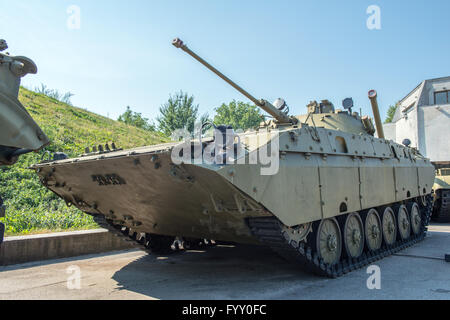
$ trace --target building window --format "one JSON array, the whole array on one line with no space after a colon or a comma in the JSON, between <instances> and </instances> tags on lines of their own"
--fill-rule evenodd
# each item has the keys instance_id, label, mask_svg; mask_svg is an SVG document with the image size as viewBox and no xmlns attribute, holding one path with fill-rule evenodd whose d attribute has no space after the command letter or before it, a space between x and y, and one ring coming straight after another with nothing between
<instances>
[{"instance_id":1,"label":"building window","mask_svg":"<svg viewBox=\"0 0 450 320\"><path fill-rule=\"evenodd\" d=\"M439 92L435 92L434 95L435 104L449 104L450 102L450 91L441 91Z\"/></svg>"}]
</instances>

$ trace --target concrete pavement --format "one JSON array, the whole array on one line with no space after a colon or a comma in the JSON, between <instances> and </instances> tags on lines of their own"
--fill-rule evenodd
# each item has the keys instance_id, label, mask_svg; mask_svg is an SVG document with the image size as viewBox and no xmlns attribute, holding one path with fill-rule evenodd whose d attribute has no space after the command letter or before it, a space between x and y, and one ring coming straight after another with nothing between
<instances>
[{"instance_id":1,"label":"concrete pavement","mask_svg":"<svg viewBox=\"0 0 450 320\"><path fill-rule=\"evenodd\" d=\"M0 247L0 265L3 266L36 261L69 257L106 252L135 248L131 243L116 236L104 229L88 230L42 234L22 236L7 237Z\"/></svg>"},{"instance_id":2,"label":"concrete pavement","mask_svg":"<svg viewBox=\"0 0 450 320\"><path fill-rule=\"evenodd\" d=\"M257 246L220 246L201 251L190 251L168 256L150 256L138 250L124 251L18 265L0 268L0 299L450 299L450 263L444 262L444 253L450 253L450 225L432 225L427 237L423 242L377 262L381 272L381 289L368 289L366 283L369 276L366 268L355 271L337 279L320 278L302 271L294 265L290 265L266 248ZM78 290L75 278L79 270L81 276Z\"/></svg>"}]
</instances>

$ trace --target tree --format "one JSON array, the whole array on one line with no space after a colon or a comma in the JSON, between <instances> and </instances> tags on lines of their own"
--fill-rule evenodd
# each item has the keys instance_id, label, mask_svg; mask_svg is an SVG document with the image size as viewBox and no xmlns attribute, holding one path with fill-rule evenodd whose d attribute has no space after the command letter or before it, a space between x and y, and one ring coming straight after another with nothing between
<instances>
[{"instance_id":1,"label":"tree","mask_svg":"<svg viewBox=\"0 0 450 320\"><path fill-rule=\"evenodd\" d=\"M395 106L389 106L389 108L387 112L387 117L385 121L385 123L391 123L393 119L395 113L398 106L398 103L396 103Z\"/></svg>"},{"instance_id":2,"label":"tree","mask_svg":"<svg viewBox=\"0 0 450 320\"><path fill-rule=\"evenodd\" d=\"M50 89L45 85L42 82L40 87L35 87L34 91L37 93L45 95L51 98L67 104L72 106L71 97L75 96L74 95L74 94L70 92L66 92L65 94L60 93L58 90L54 89Z\"/></svg>"},{"instance_id":3,"label":"tree","mask_svg":"<svg viewBox=\"0 0 450 320\"><path fill-rule=\"evenodd\" d=\"M141 113L133 112L129 106L127 106L127 109L123 114L119 116L117 120L136 127L139 128L149 131L155 131L155 128L154 124L149 122L148 118L144 118Z\"/></svg>"},{"instance_id":4,"label":"tree","mask_svg":"<svg viewBox=\"0 0 450 320\"><path fill-rule=\"evenodd\" d=\"M159 130L163 132L165 135L170 136L176 129L186 129L192 134L194 130L194 126L198 116L198 104L194 106L194 97L187 94L181 91L170 96L167 102L160 107L160 116L156 119L159 123ZM208 116L207 114L201 116L202 123L207 120Z\"/></svg>"},{"instance_id":5,"label":"tree","mask_svg":"<svg viewBox=\"0 0 450 320\"><path fill-rule=\"evenodd\" d=\"M230 125L236 129L242 129L244 130L258 126L260 122L264 120L259 108L252 104L234 100L228 104L222 104L219 108L215 108L216 114L214 118L214 123L217 125L223 124Z\"/></svg>"}]
</instances>

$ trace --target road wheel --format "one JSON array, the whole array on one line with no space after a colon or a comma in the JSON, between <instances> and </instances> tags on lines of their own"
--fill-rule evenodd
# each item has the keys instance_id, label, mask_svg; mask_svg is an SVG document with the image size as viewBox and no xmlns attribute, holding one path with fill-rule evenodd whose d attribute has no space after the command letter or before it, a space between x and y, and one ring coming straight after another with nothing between
<instances>
[{"instance_id":1,"label":"road wheel","mask_svg":"<svg viewBox=\"0 0 450 320\"><path fill-rule=\"evenodd\" d=\"M407 210L406 206L402 205L398 208L397 213L397 222L399 234L402 240L405 240L409 238L411 231L411 224L409 218L408 210Z\"/></svg>"},{"instance_id":2,"label":"road wheel","mask_svg":"<svg viewBox=\"0 0 450 320\"><path fill-rule=\"evenodd\" d=\"M364 232L364 226L361 218L358 213L354 212L355 213L349 213L346 218L343 230L343 236L345 248L345 253L347 257L354 258L358 258L362 254L364 247L364 239L365 241Z\"/></svg>"},{"instance_id":3,"label":"road wheel","mask_svg":"<svg viewBox=\"0 0 450 320\"><path fill-rule=\"evenodd\" d=\"M323 259L324 263L331 265L336 264L340 260L342 249L342 240L341 233L338 222L335 218L330 218L321 221L317 228L316 233L315 241L316 251L319 257Z\"/></svg>"},{"instance_id":4,"label":"road wheel","mask_svg":"<svg viewBox=\"0 0 450 320\"><path fill-rule=\"evenodd\" d=\"M373 251L380 249L382 244L382 231L381 220L377 210L372 208L366 213L364 221L364 225L366 244L368 250Z\"/></svg>"},{"instance_id":5,"label":"road wheel","mask_svg":"<svg viewBox=\"0 0 450 320\"><path fill-rule=\"evenodd\" d=\"M422 195L424 196L418 196L420 197L416 198L417 202L423 207L426 207L427 206L427 202L426 195Z\"/></svg>"},{"instance_id":6,"label":"road wheel","mask_svg":"<svg viewBox=\"0 0 450 320\"><path fill-rule=\"evenodd\" d=\"M397 234L397 228L395 216L394 212L391 207L386 207L383 213L382 222L382 231L384 242L388 245L392 245L395 243Z\"/></svg>"},{"instance_id":7,"label":"road wheel","mask_svg":"<svg viewBox=\"0 0 450 320\"><path fill-rule=\"evenodd\" d=\"M409 206L408 205L408 209L410 216L411 228L414 235L418 235L420 233L421 229L421 225L422 221L419 206L416 202L411 202Z\"/></svg>"}]
</instances>

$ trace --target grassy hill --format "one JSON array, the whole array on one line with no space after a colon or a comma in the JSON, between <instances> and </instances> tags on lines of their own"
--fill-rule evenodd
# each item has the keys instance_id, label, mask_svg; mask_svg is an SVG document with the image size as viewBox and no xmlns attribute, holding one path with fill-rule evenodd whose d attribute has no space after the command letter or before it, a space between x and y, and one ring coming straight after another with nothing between
<instances>
[{"instance_id":1,"label":"grassy hill","mask_svg":"<svg viewBox=\"0 0 450 320\"><path fill-rule=\"evenodd\" d=\"M51 144L45 148L52 152L61 151L67 153L70 157L78 155L84 152L85 147L111 142L115 142L116 146L124 149L134 147L154 144L169 141L165 137L157 133L146 131L96 114L82 109L71 106L41 94L21 88L19 99L31 115L51 140ZM41 185L33 170L26 169L29 165L39 162L45 151L24 155L13 167L0 167L0 193L7 207L7 216L0 220L6 224L7 235L34 233L53 231L84 229L97 227L91 217L72 207L68 208L65 203Z\"/></svg>"}]
</instances>

